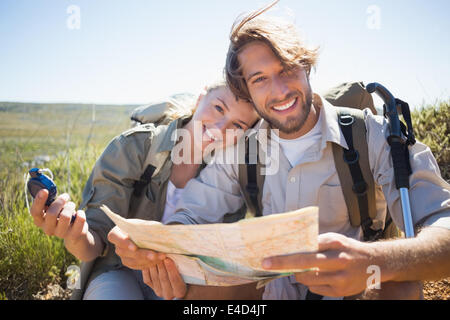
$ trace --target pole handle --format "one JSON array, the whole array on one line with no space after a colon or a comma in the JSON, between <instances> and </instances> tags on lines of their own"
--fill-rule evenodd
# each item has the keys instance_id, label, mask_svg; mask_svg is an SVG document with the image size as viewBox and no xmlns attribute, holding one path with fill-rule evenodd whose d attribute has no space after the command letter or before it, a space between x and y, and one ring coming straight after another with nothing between
<instances>
[{"instance_id":1,"label":"pole handle","mask_svg":"<svg viewBox=\"0 0 450 320\"><path fill-rule=\"evenodd\" d=\"M402 135L399 117L398 115L397 106L395 98L388 89L387 89L382 85L378 83L371 83L366 86L366 90L370 93L376 93L383 101L385 105L385 112L384 116L389 119L390 127L390 136L395 137L401 139Z\"/></svg>"}]
</instances>

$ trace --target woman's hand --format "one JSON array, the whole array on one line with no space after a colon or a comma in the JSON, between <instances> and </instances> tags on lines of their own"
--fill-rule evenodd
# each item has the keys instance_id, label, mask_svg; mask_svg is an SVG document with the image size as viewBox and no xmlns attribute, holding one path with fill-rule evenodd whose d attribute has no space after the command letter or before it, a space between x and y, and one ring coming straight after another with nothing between
<instances>
[{"instance_id":1,"label":"woman's hand","mask_svg":"<svg viewBox=\"0 0 450 320\"><path fill-rule=\"evenodd\" d=\"M126 233L116 226L112 229L108 235L108 240L115 245L115 252L122 259L122 264L132 269L142 270L143 278L144 283L151 287L154 291L156 295L165 299L181 298L185 296L187 289L186 285L178 271L175 263L164 254L152 250L142 249L138 248L132 241Z\"/></svg>"},{"instance_id":2,"label":"woman's hand","mask_svg":"<svg viewBox=\"0 0 450 320\"><path fill-rule=\"evenodd\" d=\"M45 205L48 195L48 190L44 189L38 192L30 210L35 225L43 230L48 236L55 236L64 239L67 250L79 259L83 261L91 261L100 255L103 248L103 244L96 233L90 232L84 211L80 210L76 211L76 207L74 203L70 201L70 196L67 194L61 194L47 209Z\"/></svg>"},{"instance_id":3,"label":"woman's hand","mask_svg":"<svg viewBox=\"0 0 450 320\"><path fill-rule=\"evenodd\" d=\"M57 237L74 243L87 238L88 231L88 227L85 214L82 210L76 211L75 203L71 202L69 194L63 194L57 197L53 203L47 208L45 208L45 204L48 197L48 191L45 189L39 191L31 207L30 212L33 218L35 225L43 230L48 235ZM72 216L76 216L74 221L71 224Z\"/></svg>"},{"instance_id":4,"label":"woman's hand","mask_svg":"<svg viewBox=\"0 0 450 320\"><path fill-rule=\"evenodd\" d=\"M144 283L152 288L157 296L161 297L167 300L171 300L175 298L181 299L187 294L187 287L174 262L169 258L159 261L156 266L155 266L142 270L143 278Z\"/></svg>"},{"instance_id":5,"label":"woman's hand","mask_svg":"<svg viewBox=\"0 0 450 320\"><path fill-rule=\"evenodd\" d=\"M127 267L132 269L139 270L147 269L151 267L156 266L158 262L160 262L167 257L164 253L159 253L155 251L145 249L141 249L136 246L126 233L116 226L110 231L108 235L108 239L115 247L115 251L117 255L121 258L123 265Z\"/></svg>"}]
</instances>

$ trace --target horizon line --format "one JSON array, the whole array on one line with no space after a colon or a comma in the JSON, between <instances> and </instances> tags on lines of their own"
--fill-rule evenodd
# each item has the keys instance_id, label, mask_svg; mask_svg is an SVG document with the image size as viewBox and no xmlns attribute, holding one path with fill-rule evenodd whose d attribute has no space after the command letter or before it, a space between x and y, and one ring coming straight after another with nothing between
<instances>
[{"instance_id":1,"label":"horizon line","mask_svg":"<svg viewBox=\"0 0 450 320\"><path fill-rule=\"evenodd\" d=\"M0 103L11 103L32 104L68 104L89 105L93 105L104 106L108 105L121 106L127 105L125 106L138 106L145 105L150 103L152 102L142 103L108 103L100 102L102 103L92 102L81 102L65 101L67 102L60 101L56 102L42 101L31 101L9 100L1 100L0 98Z\"/></svg>"}]
</instances>

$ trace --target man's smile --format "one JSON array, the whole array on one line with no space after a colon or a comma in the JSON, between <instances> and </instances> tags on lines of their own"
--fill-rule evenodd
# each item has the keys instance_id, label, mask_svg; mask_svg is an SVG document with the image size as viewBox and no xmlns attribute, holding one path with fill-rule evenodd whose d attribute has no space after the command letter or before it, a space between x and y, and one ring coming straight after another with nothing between
<instances>
[{"instance_id":1,"label":"man's smile","mask_svg":"<svg viewBox=\"0 0 450 320\"><path fill-rule=\"evenodd\" d=\"M276 106L272 106L271 109L278 113L282 114L291 112L296 107L298 99L298 97L296 97L292 99L288 101L288 102L281 105Z\"/></svg>"}]
</instances>

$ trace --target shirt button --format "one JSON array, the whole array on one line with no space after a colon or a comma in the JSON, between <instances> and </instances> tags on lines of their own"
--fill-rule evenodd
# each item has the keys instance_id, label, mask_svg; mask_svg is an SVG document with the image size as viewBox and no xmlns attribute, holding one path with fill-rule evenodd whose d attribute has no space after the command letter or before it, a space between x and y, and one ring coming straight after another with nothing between
<instances>
[{"instance_id":1,"label":"shirt button","mask_svg":"<svg viewBox=\"0 0 450 320\"><path fill-rule=\"evenodd\" d=\"M292 183L295 183L296 182L296 178L295 177L291 177L289 181Z\"/></svg>"}]
</instances>

